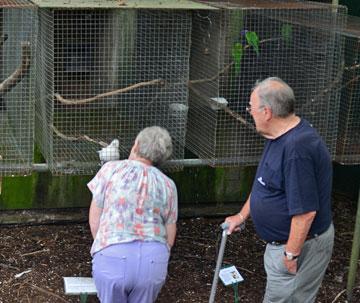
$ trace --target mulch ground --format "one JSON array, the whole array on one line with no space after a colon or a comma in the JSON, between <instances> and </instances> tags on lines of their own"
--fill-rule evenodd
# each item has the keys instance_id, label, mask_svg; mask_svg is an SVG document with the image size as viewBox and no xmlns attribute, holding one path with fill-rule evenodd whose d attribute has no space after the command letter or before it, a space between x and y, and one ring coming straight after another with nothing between
<instances>
[{"instance_id":1,"label":"mulch ground","mask_svg":"<svg viewBox=\"0 0 360 303\"><path fill-rule=\"evenodd\" d=\"M91 261L89 250L92 242L88 224L83 224L49 225L28 226L24 225L2 225L0 231L0 303L23 302L80 302L78 297L65 296L62 277L67 276L91 276ZM168 279L157 301L159 303L188 302L208 302L221 234L219 225L224 218L193 218L191 219L180 219L178 225L178 237L169 264ZM336 232L336 239L334 253L316 302L323 303L346 302L345 292L356 210L356 202L335 194L333 198L334 221ZM223 263L235 265L245 279L238 287L239 295L239 302L261 302L265 285L265 275L262 258L265 245L255 234L250 222L244 232L228 236ZM234 291L232 287L226 287L219 283L215 302L234 302ZM353 295L353 302L360 302L360 270L359 270ZM95 296L90 296L88 302L99 302ZM26 271L20 278L15 275Z\"/></svg>"}]
</instances>

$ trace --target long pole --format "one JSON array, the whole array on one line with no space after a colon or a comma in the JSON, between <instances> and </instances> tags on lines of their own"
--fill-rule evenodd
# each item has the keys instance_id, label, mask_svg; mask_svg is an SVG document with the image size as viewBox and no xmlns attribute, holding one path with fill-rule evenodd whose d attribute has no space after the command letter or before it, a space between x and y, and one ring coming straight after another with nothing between
<instances>
[{"instance_id":1,"label":"long pole","mask_svg":"<svg viewBox=\"0 0 360 303\"><path fill-rule=\"evenodd\" d=\"M215 299L216 292L219 276L219 274L221 267L223 259L224 252L227 238L227 234L228 224L224 222L221 226L223 230L222 233L222 238L218 255L215 272L214 274L212 286L209 301L209 303L214 303Z\"/></svg>"},{"instance_id":2,"label":"long pole","mask_svg":"<svg viewBox=\"0 0 360 303\"><path fill-rule=\"evenodd\" d=\"M347 284L347 299L350 303L352 298L352 293L354 286L355 282L358 263L360 246L360 188L359 186L358 201L356 219L354 231L352 249L349 270Z\"/></svg>"},{"instance_id":3,"label":"long pole","mask_svg":"<svg viewBox=\"0 0 360 303\"><path fill-rule=\"evenodd\" d=\"M164 162L164 167L181 166L188 167L192 167L211 166L214 160L212 159L198 159L194 158L196 159L188 159L168 160L165 164ZM37 172L46 172L50 170L48 164L46 163L36 163L32 164L32 171ZM218 165L228 165L234 163L235 160L232 158L228 158L224 159L221 159L216 161L217 166ZM89 162L91 163L80 163L79 162L78 167L93 167L95 163ZM16 168L21 168L22 166L18 165L20 166L11 166L7 169ZM65 167L61 164L61 163L56 167L60 169Z\"/></svg>"}]
</instances>

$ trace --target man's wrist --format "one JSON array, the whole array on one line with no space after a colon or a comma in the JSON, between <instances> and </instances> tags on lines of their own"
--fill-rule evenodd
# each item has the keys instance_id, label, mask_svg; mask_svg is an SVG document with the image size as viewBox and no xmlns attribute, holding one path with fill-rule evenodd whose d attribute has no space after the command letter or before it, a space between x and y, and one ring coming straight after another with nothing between
<instances>
[{"instance_id":1,"label":"man's wrist","mask_svg":"<svg viewBox=\"0 0 360 303\"><path fill-rule=\"evenodd\" d=\"M295 253L289 252L285 250L284 253L285 258L289 261L295 260L300 256L298 255L293 254Z\"/></svg>"},{"instance_id":2,"label":"man's wrist","mask_svg":"<svg viewBox=\"0 0 360 303\"><path fill-rule=\"evenodd\" d=\"M241 213L240 211L237 215L240 217L241 223L244 223L245 222L245 218Z\"/></svg>"},{"instance_id":3,"label":"man's wrist","mask_svg":"<svg viewBox=\"0 0 360 303\"><path fill-rule=\"evenodd\" d=\"M238 214L237 214L240 219L239 228L240 232L241 231L245 229L245 223L246 219L245 218L241 213L240 211Z\"/></svg>"}]
</instances>

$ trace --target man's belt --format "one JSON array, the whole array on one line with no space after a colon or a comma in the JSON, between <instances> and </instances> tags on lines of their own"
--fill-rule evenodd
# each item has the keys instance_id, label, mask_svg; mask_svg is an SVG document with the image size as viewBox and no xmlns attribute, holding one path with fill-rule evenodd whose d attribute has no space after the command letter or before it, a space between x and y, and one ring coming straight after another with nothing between
<instances>
[{"instance_id":1,"label":"man's belt","mask_svg":"<svg viewBox=\"0 0 360 303\"><path fill-rule=\"evenodd\" d=\"M288 240L276 240L272 241L269 241L266 243L272 245L277 246L284 245L286 244ZM325 232L321 232L321 233L308 234L308 236L307 236L305 241L313 239L318 237Z\"/></svg>"}]
</instances>

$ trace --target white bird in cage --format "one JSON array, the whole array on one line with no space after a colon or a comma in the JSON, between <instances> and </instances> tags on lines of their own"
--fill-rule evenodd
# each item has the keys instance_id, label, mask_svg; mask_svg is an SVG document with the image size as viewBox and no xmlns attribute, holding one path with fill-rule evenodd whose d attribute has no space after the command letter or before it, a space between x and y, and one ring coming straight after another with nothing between
<instances>
[{"instance_id":1,"label":"white bird in cage","mask_svg":"<svg viewBox=\"0 0 360 303\"><path fill-rule=\"evenodd\" d=\"M118 160L120 156L119 155L119 141L118 139L114 139L109 145L105 147L98 151L100 160L101 160L101 164L103 164L106 162L111 161Z\"/></svg>"}]
</instances>

